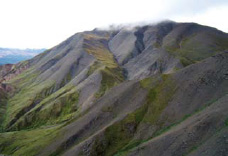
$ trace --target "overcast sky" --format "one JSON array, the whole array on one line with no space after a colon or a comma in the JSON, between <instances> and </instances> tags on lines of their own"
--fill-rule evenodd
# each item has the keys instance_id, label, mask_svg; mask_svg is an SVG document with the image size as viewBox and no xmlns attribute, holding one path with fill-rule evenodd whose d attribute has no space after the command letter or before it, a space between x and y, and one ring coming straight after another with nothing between
<instances>
[{"instance_id":1,"label":"overcast sky","mask_svg":"<svg viewBox=\"0 0 228 156\"><path fill-rule=\"evenodd\" d=\"M167 19L179 22L196 22L205 25L215 27L225 32L228 32L228 22L227 18L228 14L228 0L79 0L4 0L0 0L0 47L17 48L50 48L61 42L70 36L77 32L94 29L96 27L107 27L112 24L138 23L142 22L151 23L162 20Z\"/></svg>"}]
</instances>

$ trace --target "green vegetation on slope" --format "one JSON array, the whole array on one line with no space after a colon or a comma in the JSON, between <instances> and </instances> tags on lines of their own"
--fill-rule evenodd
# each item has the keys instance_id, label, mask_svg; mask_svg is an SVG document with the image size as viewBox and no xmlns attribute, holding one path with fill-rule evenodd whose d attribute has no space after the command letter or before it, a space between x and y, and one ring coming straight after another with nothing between
<instances>
[{"instance_id":1,"label":"green vegetation on slope","mask_svg":"<svg viewBox=\"0 0 228 156\"><path fill-rule=\"evenodd\" d=\"M174 83L169 75L163 75L160 82L156 79L150 78L141 81L142 86L146 86L148 90L148 95L147 102L139 108L133 112L129 114L122 120L112 125L105 130L103 139L98 138L94 143L92 152L98 155L113 155L119 152L119 151L123 151L129 149L139 143L140 141L136 140L132 141L133 137L137 130L138 125L141 123L148 123L154 126L159 117L163 110L167 105L175 91L175 87ZM154 86L152 82L156 82ZM158 125L161 127L163 125Z\"/></svg>"},{"instance_id":2,"label":"green vegetation on slope","mask_svg":"<svg viewBox=\"0 0 228 156\"><path fill-rule=\"evenodd\" d=\"M116 123L109 127L105 130L104 136L102 141L98 140L101 138L97 138L92 148L92 153L99 155L108 155L106 156L112 155L119 151L122 147L129 143L129 142L132 138L133 137L138 125L141 121L146 111L145 107L141 107L132 113L127 115L124 119Z\"/></svg>"},{"instance_id":3,"label":"green vegetation on slope","mask_svg":"<svg viewBox=\"0 0 228 156\"><path fill-rule=\"evenodd\" d=\"M102 38L99 36L94 35L90 34L91 35L87 34L88 35L84 35L84 48L86 51L87 52L95 57L96 59L107 67L112 68L117 68L118 66L118 65L115 60L113 55L105 45L106 43L107 45L107 39L109 38Z\"/></svg>"},{"instance_id":4,"label":"green vegetation on slope","mask_svg":"<svg viewBox=\"0 0 228 156\"><path fill-rule=\"evenodd\" d=\"M92 64L94 65L91 65L88 71L87 75L89 76L97 70L100 69L104 68L104 66L101 62L97 61L96 61Z\"/></svg>"},{"instance_id":5,"label":"green vegetation on slope","mask_svg":"<svg viewBox=\"0 0 228 156\"><path fill-rule=\"evenodd\" d=\"M154 133L152 137L146 139L140 140L134 140L132 141L121 149L122 150L119 150L117 154L114 155L117 156L122 156L127 155L128 152L133 149L146 142L147 142L152 139L156 137L161 135L170 130L174 127L178 125L189 118L201 112L217 101L217 99L213 99L215 100L208 101L206 104L195 111L193 113L185 115L183 118L176 122L169 125L165 127L161 128ZM199 147L197 146L193 146L191 150L187 153L189 153L197 149ZM228 118L224 123L225 127L228 126ZM199 143L200 145L203 143Z\"/></svg>"},{"instance_id":6,"label":"green vegetation on slope","mask_svg":"<svg viewBox=\"0 0 228 156\"><path fill-rule=\"evenodd\" d=\"M104 95L106 91L107 91L118 84L124 80L124 78L123 78L121 69L115 68L106 68L103 70L101 70L102 78L101 85L99 90L96 94L95 96L98 98Z\"/></svg>"},{"instance_id":7,"label":"green vegetation on slope","mask_svg":"<svg viewBox=\"0 0 228 156\"><path fill-rule=\"evenodd\" d=\"M108 42L108 37L102 37L92 34L88 34L84 35L84 47L87 52L95 57L97 60L90 68L88 72L88 75L90 75L95 71L99 69L102 75L102 79L100 88L98 92L95 96L98 98L104 95L106 91L107 91L114 86L115 86L124 80L122 69L120 68L113 55L109 50L106 45Z\"/></svg>"},{"instance_id":8,"label":"green vegetation on slope","mask_svg":"<svg viewBox=\"0 0 228 156\"><path fill-rule=\"evenodd\" d=\"M23 72L12 79L6 82L7 83L15 88L15 92L12 94L7 102L6 110L2 116L1 119L3 118L3 124L0 123L2 127L6 130L15 130L31 128L38 127L47 124L54 123L54 124L63 122L73 118L74 114L78 109L76 106L78 99L78 93L75 87L73 90L73 86L69 87L63 87L55 93L56 85L54 81L44 81L41 84L37 78L40 73L32 67ZM24 61L18 66L26 66L28 63L28 61ZM67 76L65 81L69 81L71 77L70 72Z\"/></svg>"},{"instance_id":9,"label":"green vegetation on slope","mask_svg":"<svg viewBox=\"0 0 228 156\"><path fill-rule=\"evenodd\" d=\"M1 154L12 155L30 156L34 156L38 154L40 150L41 150L46 146L52 142L58 135L60 126L55 126L55 127L39 129L31 130L27 130L11 132L0 133L0 148Z\"/></svg>"},{"instance_id":10,"label":"green vegetation on slope","mask_svg":"<svg viewBox=\"0 0 228 156\"><path fill-rule=\"evenodd\" d=\"M164 109L168 104L172 97L175 92L176 88L175 83L170 75L162 75L162 81L150 89L149 90L147 104L148 105L147 112L144 117L143 121L147 123L154 124L156 124L156 122L158 118Z\"/></svg>"},{"instance_id":11,"label":"green vegetation on slope","mask_svg":"<svg viewBox=\"0 0 228 156\"><path fill-rule=\"evenodd\" d=\"M6 93L2 90L0 88L0 132L3 131L2 122L3 122L6 109L7 101L7 97Z\"/></svg>"},{"instance_id":12,"label":"green vegetation on slope","mask_svg":"<svg viewBox=\"0 0 228 156\"><path fill-rule=\"evenodd\" d=\"M17 129L32 128L36 128L45 125L49 125L61 123L68 121L74 118L77 113L78 113L78 109L79 109L77 105L79 95L75 87L71 86L67 86L62 88L56 92L45 98L38 104L21 118L14 127Z\"/></svg>"},{"instance_id":13,"label":"green vegetation on slope","mask_svg":"<svg viewBox=\"0 0 228 156\"><path fill-rule=\"evenodd\" d=\"M173 54L178 58L180 59L181 63L185 66L189 65L206 58L214 55L220 52L228 49L228 39L227 37L220 34L216 34L215 32L205 32L201 32L193 33L192 35L180 37L181 38L175 37L177 38L173 37L172 39L167 39L167 43L165 43L163 47L172 54Z\"/></svg>"},{"instance_id":14,"label":"green vegetation on slope","mask_svg":"<svg viewBox=\"0 0 228 156\"><path fill-rule=\"evenodd\" d=\"M54 84L52 83L50 83L46 82L48 83L44 83L41 85L31 85L21 89L21 90L8 100L7 105L7 110L5 115L4 126L5 128L12 126L16 121L17 120L27 112L38 104L44 98L50 94Z\"/></svg>"}]
</instances>

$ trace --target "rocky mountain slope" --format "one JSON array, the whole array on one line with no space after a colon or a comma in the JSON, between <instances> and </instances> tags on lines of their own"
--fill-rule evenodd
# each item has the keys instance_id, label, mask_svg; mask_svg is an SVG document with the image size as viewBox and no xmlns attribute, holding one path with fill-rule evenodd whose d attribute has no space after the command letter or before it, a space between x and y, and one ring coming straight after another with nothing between
<instances>
[{"instance_id":1,"label":"rocky mountain slope","mask_svg":"<svg viewBox=\"0 0 228 156\"><path fill-rule=\"evenodd\" d=\"M0 154L13 155L70 155L152 155L228 155L228 104L228 34L213 28L192 23L163 22L159 24L111 30L97 30L77 33L60 44L48 50L29 60L13 65L0 66L0 124L1 128L0 139Z\"/></svg>"}]
</instances>

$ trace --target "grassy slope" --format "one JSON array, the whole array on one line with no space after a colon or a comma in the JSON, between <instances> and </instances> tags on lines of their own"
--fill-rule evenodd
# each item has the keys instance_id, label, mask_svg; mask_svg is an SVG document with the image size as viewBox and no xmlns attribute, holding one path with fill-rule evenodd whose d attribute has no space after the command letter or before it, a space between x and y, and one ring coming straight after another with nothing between
<instances>
[{"instance_id":1,"label":"grassy slope","mask_svg":"<svg viewBox=\"0 0 228 156\"><path fill-rule=\"evenodd\" d=\"M124 80L122 70L117 63L113 55L109 50L107 47L109 37L105 36L106 37L102 37L92 34L86 34L88 35L84 35L84 49L90 54L94 56L97 60L90 68L88 75L89 75L98 70L100 71L102 75L102 79L101 84L99 91L96 95L97 98L101 97L107 91L114 86L118 84Z\"/></svg>"},{"instance_id":2,"label":"grassy slope","mask_svg":"<svg viewBox=\"0 0 228 156\"><path fill-rule=\"evenodd\" d=\"M104 139L100 142L98 138L95 142L97 142L93 146L92 153L99 155L115 155L118 151L122 151L132 147L139 142L139 140L131 142L132 140L139 124L142 123L156 124L156 122L163 109L165 108L173 94L175 90L175 86L173 83L172 78L167 75L163 75L162 78L158 79L149 78L142 81L142 86L146 86L149 91L147 101L144 105L135 111L127 115L127 117L120 121L112 125L105 130L104 135Z\"/></svg>"},{"instance_id":3,"label":"grassy slope","mask_svg":"<svg viewBox=\"0 0 228 156\"><path fill-rule=\"evenodd\" d=\"M196 24L191 27L187 28L186 27L184 31L175 31L175 28L173 32L172 32L164 39L162 47L172 54L179 58L181 62L184 66L195 63L201 60L216 54L220 52L228 49L228 39L227 35L223 34L212 28L207 28L202 29L202 27ZM192 33L190 33L190 29L194 29Z\"/></svg>"},{"instance_id":4,"label":"grassy slope","mask_svg":"<svg viewBox=\"0 0 228 156\"><path fill-rule=\"evenodd\" d=\"M177 89L177 80L172 79L172 74L168 75L165 75L154 77L147 78L141 81L141 86L149 91L148 92L147 101L144 105L134 112L129 114L126 118L112 125L105 130L103 139L96 138L91 152L97 155L115 155L113 154L120 155L125 154L131 149L159 135L160 135L169 130L173 127L184 121L188 118L200 112L216 101L216 99L211 100L213 101L208 101L208 103L204 103L202 107L196 110L190 114L186 114L183 118L176 122L164 125L164 122L167 121L167 118L163 119L159 118L163 111L167 106L169 101L171 101ZM141 139L136 139L135 135L138 130L140 134L139 125L144 123L156 126L155 131L151 130L152 136L147 138Z\"/></svg>"},{"instance_id":5,"label":"grassy slope","mask_svg":"<svg viewBox=\"0 0 228 156\"><path fill-rule=\"evenodd\" d=\"M37 155L40 150L47 145L54 139L58 136L59 130L61 123L64 123L74 117L77 110L75 103L77 103L78 99L78 93L75 87L71 87L73 86L63 88L57 92L48 96L51 88L50 83L45 83L42 85L31 85L27 88L25 88L13 96L13 98L8 101L7 108L7 112L5 116L4 126L5 128L9 120L13 118L17 112L22 109L18 109L24 107L25 107L35 101L40 99L40 103L35 107L27 113L20 118L9 130L26 129L24 130L9 132L4 132L0 133L0 148L1 154L14 155ZM43 108L40 110L38 109Z\"/></svg>"},{"instance_id":6,"label":"grassy slope","mask_svg":"<svg viewBox=\"0 0 228 156\"><path fill-rule=\"evenodd\" d=\"M4 115L4 119L3 124L1 123L0 144L0 148L1 154L13 155L37 155L40 149L41 149L47 145L55 138L58 136L60 125L65 122L73 118L77 110L75 103L77 103L78 99L78 93L75 87L69 85L56 92L52 94L55 83L53 82L45 82L41 85L35 81L37 76L33 69L29 69L6 83L17 88L15 92L12 96L11 94L8 101L4 100L4 103L8 103L7 104L6 112L2 115ZM6 132L5 131L8 126L9 130L25 129L25 130ZM19 119L18 121L12 122L13 118ZM1 95L1 100L3 103L3 95ZM28 109L32 104L36 104L34 106ZM30 114L28 113L33 112Z\"/></svg>"},{"instance_id":7,"label":"grassy slope","mask_svg":"<svg viewBox=\"0 0 228 156\"><path fill-rule=\"evenodd\" d=\"M7 104L6 112L4 114L4 123L0 125L3 126L2 132L0 134L0 153L8 155L36 155L42 147L44 147L50 143L58 134L58 130L61 126L56 126L30 130L26 130L9 132L4 132L7 124L16 116L16 114L24 108L30 105L35 101L41 99L47 94L47 90L50 86L51 83L45 83L42 85L37 85L34 81L35 77L36 79L36 74L33 73L32 69L25 71L21 74L6 83L13 86L17 88L13 95L9 95L9 100L4 100L4 103ZM3 96L1 93L1 101L3 101Z\"/></svg>"},{"instance_id":8,"label":"grassy slope","mask_svg":"<svg viewBox=\"0 0 228 156\"><path fill-rule=\"evenodd\" d=\"M196 115L198 114L207 108L212 104L215 102L216 102L216 100L214 101L209 102L202 107L193 112L193 113L185 115L183 118L176 122L162 128L161 128L155 132L154 132L153 136L146 139L140 140L134 140L129 143L116 153L116 156L120 156L127 155L130 150L133 150L140 146L140 145L149 141L169 131L183 122L186 121L186 120L194 115ZM192 152L192 150L196 150L196 148L194 148L188 152ZM225 122L225 126L227 126L227 119Z\"/></svg>"},{"instance_id":9,"label":"grassy slope","mask_svg":"<svg viewBox=\"0 0 228 156\"><path fill-rule=\"evenodd\" d=\"M165 125L160 125L162 121L157 122L162 112L172 98L174 94L176 89L175 85L175 81L173 81L171 75L163 75L161 79L159 77L155 78L153 77L142 80L141 83L142 87L148 88L148 92L147 101L144 105L135 111L127 115L127 117L120 121L112 125L105 130L104 135L104 139L100 140L99 138L95 140L95 144L93 145L93 149L91 152L96 155L114 155L118 156L123 155L127 155L128 151L129 151L150 140L170 130L174 127L178 125L188 119L188 118L201 112L207 108L212 104L216 102L216 100L210 101L200 108L194 111L193 113L185 115L183 118L176 122L169 125L163 126ZM152 132L153 136L145 139L134 140L134 136L139 129L138 128L139 124L143 124L141 123L145 123L158 126L159 127L156 131ZM228 124L227 119L225 122L226 127Z\"/></svg>"},{"instance_id":10,"label":"grassy slope","mask_svg":"<svg viewBox=\"0 0 228 156\"><path fill-rule=\"evenodd\" d=\"M58 91L43 99L38 105L28 112L20 119L19 118L18 122L12 127L22 129L27 128L32 129L30 128L35 128L46 125L53 125L65 122L70 120L74 118L76 116L79 111L79 109L77 105L79 95L75 87L64 87Z\"/></svg>"},{"instance_id":11,"label":"grassy slope","mask_svg":"<svg viewBox=\"0 0 228 156\"><path fill-rule=\"evenodd\" d=\"M0 132L3 130L2 123L4 119L4 115L6 110L6 105L7 97L6 93L2 90L0 88Z\"/></svg>"},{"instance_id":12,"label":"grassy slope","mask_svg":"<svg viewBox=\"0 0 228 156\"><path fill-rule=\"evenodd\" d=\"M7 110L4 118L4 122L3 126L9 130L21 130L19 131L0 133L1 140L0 144L2 148L1 150L4 154L21 155L36 155L42 147L43 147L56 137L58 131L55 127L72 119L80 112L77 105L79 94L74 86L66 85L54 93L53 90L55 86L55 82L43 82L41 86L36 80L38 73L31 68L6 83L16 87L16 92L7 102ZM98 69L102 74L103 78L101 83L101 87L99 91L96 95L97 98L101 96L112 87L123 81L122 71L120 69L113 56L108 49L103 46L103 44L99 44L98 46L87 47L86 51L94 56L98 61L98 65L91 66L88 76ZM90 38L91 36L88 39L92 40L92 42L98 42ZM36 142L33 144L28 144L28 142ZM50 126L54 126L54 128L47 128ZM18 141L23 138L22 142ZM12 122L15 117L16 120Z\"/></svg>"},{"instance_id":13,"label":"grassy slope","mask_svg":"<svg viewBox=\"0 0 228 156\"><path fill-rule=\"evenodd\" d=\"M28 156L26 155L33 156L37 155L42 148L46 146L52 141L59 135L59 130L60 126L54 126L56 127L38 129L30 130L17 131L13 132L0 133L0 150L1 154L12 155L21 155Z\"/></svg>"}]
</instances>

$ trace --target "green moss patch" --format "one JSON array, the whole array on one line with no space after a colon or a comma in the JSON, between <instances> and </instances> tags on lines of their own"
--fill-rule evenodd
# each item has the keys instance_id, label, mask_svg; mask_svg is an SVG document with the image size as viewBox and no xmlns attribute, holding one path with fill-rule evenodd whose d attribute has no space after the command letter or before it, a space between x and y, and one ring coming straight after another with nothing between
<instances>
[{"instance_id":1,"label":"green moss patch","mask_svg":"<svg viewBox=\"0 0 228 156\"><path fill-rule=\"evenodd\" d=\"M151 88L159 82L157 81L161 80L160 77L161 76L152 76L154 77L149 77L142 80L140 80L140 83L141 87L145 88L146 89L150 89Z\"/></svg>"},{"instance_id":2,"label":"green moss patch","mask_svg":"<svg viewBox=\"0 0 228 156\"><path fill-rule=\"evenodd\" d=\"M91 65L88 71L87 75L89 76L95 71L99 69L104 67L104 66L101 62L97 61L96 61L92 64L94 65Z\"/></svg>"},{"instance_id":3,"label":"green moss patch","mask_svg":"<svg viewBox=\"0 0 228 156\"><path fill-rule=\"evenodd\" d=\"M7 105L7 109L5 118L4 122L4 126L7 127L8 127L15 123L16 121L17 120L27 112L37 105L41 100L53 92L51 91L54 84L55 83L47 82L40 85L30 85L22 89L12 97L8 100Z\"/></svg>"},{"instance_id":4,"label":"green moss patch","mask_svg":"<svg viewBox=\"0 0 228 156\"><path fill-rule=\"evenodd\" d=\"M18 131L14 132L0 133L0 148L1 154L12 155L34 156L38 154L41 150L52 142L58 135L60 126L55 126L55 127L43 129L30 130Z\"/></svg>"},{"instance_id":5,"label":"green moss patch","mask_svg":"<svg viewBox=\"0 0 228 156\"><path fill-rule=\"evenodd\" d=\"M153 137L162 133L170 129L172 127L165 127L163 130L162 125L161 121L158 124L158 120L161 114L168 104L174 94L176 89L175 87L175 83L170 75L162 75L161 79L157 78L158 79L147 78L145 79L140 82L142 86L148 90L147 102L138 110L142 110L140 111L135 111L141 113L136 113L137 121L140 123L145 123L153 125L158 125L156 126L160 127L155 133ZM149 139L141 140L127 140L130 141L124 145L116 154L116 156L124 155L128 152L127 151L151 139L152 138L147 138Z\"/></svg>"},{"instance_id":6,"label":"green moss patch","mask_svg":"<svg viewBox=\"0 0 228 156\"><path fill-rule=\"evenodd\" d=\"M135 133L138 125L141 121L143 118L146 111L146 109L145 107L141 107L132 113L128 114L124 119L114 124L106 129L104 133L104 139L102 140L100 140L100 138L97 139L94 144L92 149L92 153L99 155L113 155L118 152L121 148L128 144L130 140L131 140Z\"/></svg>"},{"instance_id":7,"label":"green moss patch","mask_svg":"<svg viewBox=\"0 0 228 156\"><path fill-rule=\"evenodd\" d=\"M41 101L39 105L38 105L29 112L22 118L21 118L18 122L14 127L17 129L22 129L26 128L27 129L36 128L45 125L49 125L62 123L70 120L74 118L79 109L77 105L79 94L77 91L75 87L65 87L56 92L50 96Z\"/></svg>"},{"instance_id":8,"label":"green moss patch","mask_svg":"<svg viewBox=\"0 0 228 156\"><path fill-rule=\"evenodd\" d=\"M225 126L228 126L228 117L225 121Z\"/></svg>"},{"instance_id":9,"label":"green moss patch","mask_svg":"<svg viewBox=\"0 0 228 156\"><path fill-rule=\"evenodd\" d=\"M98 98L104 95L106 92L107 91L111 88L115 86L124 80L122 73L122 70L119 68L107 68L107 67L103 70L101 70L102 77L101 84L99 91L95 94L96 98Z\"/></svg>"},{"instance_id":10,"label":"green moss patch","mask_svg":"<svg viewBox=\"0 0 228 156\"><path fill-rule=\"evenodd\" d=\"M0 89L0 132L4 131L3 130L2 122L4 121L5 115L7 104L7 96L5 92Z\"/></svg>"},{"instance_id":11,"label":"green moss patch","mask_svg":"<svg viewBox=\"0 0 228 156\"><path fill-rule=\"evenodd\" d=\"M201 60L214 55L220 52L228 49L228 38L225 36L220 35L222 34L216 34L213 32L209 32L205 33L203 32L201 33L195 33L189 36L180 39L180 41L173 39L164 45L164 48L169 52L179 58L182 64L185 66L195 63Z\"/></svg>"},{"instance_id":12,"label":"green moss patch","mask_svg":"<svg viewBox=\"0 0 228 156\"><path fill-rule=\"evenodd\" d=\"M128 152L133 149L146 142L147 142L152 139L156 137L161 135L170 130L174 127L178 125L186 120L192 116L199 113L207 108L212 104L218 100L216 99L209 101L203 106L198 109L191 114L188 114L183 117L183 118L176 122L171 124L171 125L161 128L154 133L152 137L142 140L133 140L130 142L115 154L115 156L122 156L127 155ZM190 152L194 151L198 146L193 146L190 150ZM225 121L225 126L228 126L228 119L226 120ZM147 109L146 107L145 111ZM145 105L144 106L145 108Z\"/></svg>"},{"instance_id":13,"label":"green moss patch","mask_svg":"<svg viewBox=\"0 0 228 156\"><path fill-rule=\"evenodd\" d=\"M95 70L100 69L101 75L102 73L102 78L101 85L99 90L94 97L98 98L104 95L106 91L110 90L109 89L123 81L124 78L122 69L120 68L113 55L109 50L107 45L109 37L107 36L102 37L94 34L88 34L84 35L84 42L83 46L86 52L94 56L97 60L90 68L87 75L91 75Z\"/></svg>"},{"instance_id":14,"label":"green moss patch","mask_svg":"<svg viewBox=\"0 0 228 156\"><path fill-rule=\"evenodd\" d=\"M156 86L151 88L149 91L147 100L148 110L143 120L144 122L152 124L156 124L158 118L161 114L164 109L168 104L169 101L171 101L172 97L174 94L176 89L175 84L175 83L169 75L163 75L162 78L163 80Z\"/></svg>"},{"instance_id":15,"label":"green moss patch","mask_svg":"<svg viewBox=\"0 0 228 156\"><path fill-rule=\"evenodd\" d=\"M114 68L118 67L118 65L115 60L114 57L105 44L107 44L107 38L102 38L95 35L84 35L84 48L86 51L87 52L92 55L99 61L101 62L106 66L110 68Z\"/></svg>"}]
</instances>

